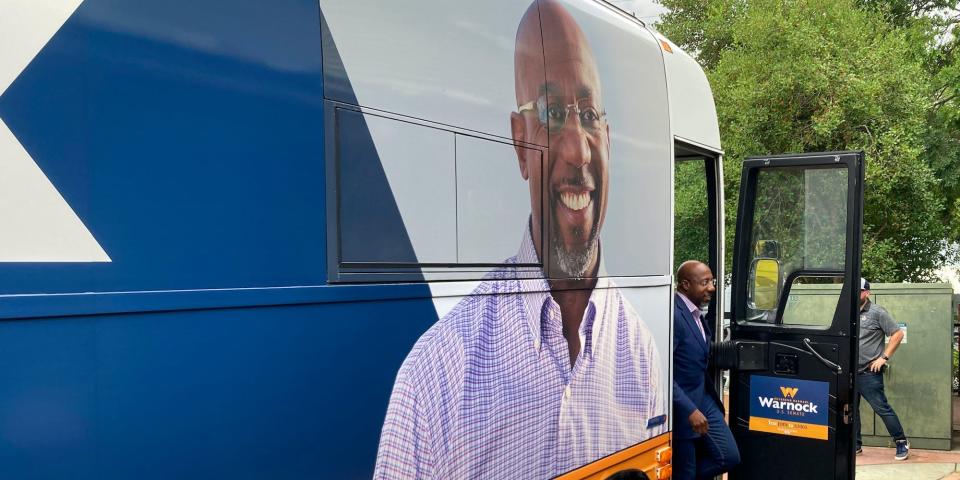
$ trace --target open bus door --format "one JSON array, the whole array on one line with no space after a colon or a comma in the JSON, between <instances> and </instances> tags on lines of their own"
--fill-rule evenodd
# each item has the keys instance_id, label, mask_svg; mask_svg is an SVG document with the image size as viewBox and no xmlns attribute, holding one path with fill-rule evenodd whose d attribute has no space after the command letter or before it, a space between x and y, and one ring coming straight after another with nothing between
<instances>
[{"instance_id":1,"label":"open bus door","mask_svg":"<svg viewBox=\"0 0 960 480\"><path fill-rule=\"evenodd\" d=\"M732 282L730 340L719 347L714 360L719 368L730 368L729 422L742 457L742 463L730 473L730 479L790 478L803 479L852 479L854 475L854 404L858 330L858 307L861 249L864 159L862 152L838 152L752 158L744 161L736 236Z\"/></svg>"}]
</instances>

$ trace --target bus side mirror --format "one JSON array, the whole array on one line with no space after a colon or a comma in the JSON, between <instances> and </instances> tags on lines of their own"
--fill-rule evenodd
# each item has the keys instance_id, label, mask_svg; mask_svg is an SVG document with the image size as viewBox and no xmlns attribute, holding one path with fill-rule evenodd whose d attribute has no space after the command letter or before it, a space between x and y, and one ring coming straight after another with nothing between
<instances>
[{"instance_id":1,"label":"bus side mirror","mask_svg":"<svg viewBox=\"0 0 960 480\"><path fill-rule=\"evenodd\" d=\"M767 258L760 258L754 260L751 266L750 273L750 296L754 310L768 311L777 309L779 297L780 269L780 265L778 260Z\"/></svg>"}]
</instances>

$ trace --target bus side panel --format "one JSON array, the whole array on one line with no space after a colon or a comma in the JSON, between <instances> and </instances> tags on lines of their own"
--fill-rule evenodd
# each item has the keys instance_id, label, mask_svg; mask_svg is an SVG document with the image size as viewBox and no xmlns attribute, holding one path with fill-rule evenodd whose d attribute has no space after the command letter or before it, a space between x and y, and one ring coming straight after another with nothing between
<instances>
[{"instance_id":1,"label":"bus side panel","mask_svg":"<svg viewBox=\"0 0 960 480\"><path fill-rule=\"evenodd\" d=\"M23 215L25 223L15 234L0 235L0 294L204 289L325 284L323 89L319 7L313 1L193 1L85 0L22 71L6 89L0 92L0 119L12 132L12 146L0 142L0 157L5 163L15 155L52 185L49 190L27 190L22 198L3 198L15 205L0 209L0 221L9 226L7 215ZM91 263L70 257L72 242L50 242L60 231L38 212L47 197L35 198L46 193L61 194L65 209L72 211L112 261ZM46 18L45 2L19 2L27 12L9 37L10 49L27 48L19 41L39 26L29 19ZM11 6L2 4L0 16L9 15ZM56 251L37 247L50 244ZM0 60L0 69L11 68Z\"/></svg>"},{"instance_id":2,"label":"bus side panel","mask_svg":"<svg viewBox=\"0 0 960 480\"><path fill-rule=\"evenodd\" d=\"M374 469L382 425L397 371L413 345L438 318L428 285L328 285L327 272L340 268L342 247L325 242L342 238L341 205L326 205L340 179L325 178L328 165L356 167L356 185L388 192L397 205L382 205L360 190L349 192L362 207L402 217L389 243L414 249L384 260L363 250L350 260L372 271L393 260L424 262L474 279L515 252L531 211L544 202L530 193L516 156L539 154L544 165L553 160L546 141L514 137L511 120L518 114L513 39L528 2L503 1L505 8L434 3L416 9L402 2L306 1L171 2L86 0L0 99L0 117L103 248L111 262L0 264L0 389L0 474L15 478L369 478ZM606 103L600 106L609 125L610 192L602 239L607 275L658 288L629 301L654 331L661 358L660 394L669 399L669 360L670 136L662 60L655 40L635 21L595 2L560 2L593 48ZM258 289L322 291L323 300L298 300L303 305L277 306ZM328 109L340 109L346 145L329 143ZM491 229L468 216L500 200L511 218L487 214ZM70 292L134 292L129 294L77 295L71 310L44 310ZM189 307L146 302L153 293L197 300ZM358 230L374 237L386 229L355 210ZM389 148L389 132L410 143L412 130L427 140L405 149ZM321 25L321 10L343 63L334 62ZM668 420L657 414L639 427L669 430ZM426 191L455 193L432 203L413 196ZM430 231L442 208L450 230ZM622 442L585 457L584 463L628 445ZM402 280L422 280L416 262ZM203 299L229 295L231 307ZM504 195L500 174L512 181L510 195ZM435 168L437 164L448 172L442 189ZM385 177L363 183L368 170ZM341 90L327 91L337 73ZM480 463L495 468L499 458Z\"/></svg>"},{"instance_id":3,"label":"bus side panel","mask_svg":"<svg viewBox=\"0 0 960 480\"><path fill-rule=\"evenodd\" d=\"M203 310L5 321L0 324L0 413L0 474L5 478L370 478L383 418L396 371L413 342L436 318L430 299L385 302L359 302L296 306Z\"/></svg>"}]
</instances>

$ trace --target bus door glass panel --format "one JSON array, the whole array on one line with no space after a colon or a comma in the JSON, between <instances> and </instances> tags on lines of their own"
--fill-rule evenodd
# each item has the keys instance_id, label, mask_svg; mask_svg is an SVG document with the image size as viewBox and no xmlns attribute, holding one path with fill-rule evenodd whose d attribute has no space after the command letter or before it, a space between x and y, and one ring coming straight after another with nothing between
<instances>
[{"instance_id":1,"label":"bus door glass panel","mask_svg":"<svg viewBox=\"0 0 960 480\"><path fill-rule=\"evenodd\" d=\"M788 167L758 171L757 178L755 208L751 227L749 284L747 309L749 321L798 325L826 328L830 326L840 296L846 249L846 202L848 175L846 168L819 168ZM786 281L790 282L790 296L780 302ZM778 317L781 302L784 306L782 314Z\"/></svg>"}]
</instances>

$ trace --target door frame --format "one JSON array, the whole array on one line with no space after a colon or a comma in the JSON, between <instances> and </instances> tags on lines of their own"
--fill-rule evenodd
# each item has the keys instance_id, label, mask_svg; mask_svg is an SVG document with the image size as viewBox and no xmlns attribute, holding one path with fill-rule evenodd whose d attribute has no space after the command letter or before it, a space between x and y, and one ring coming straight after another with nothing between
<instances>
[{"instance_id":1,"label":"door frame","mask_svg":"<svg viewBox=\"0 0 960 480\"><path fill-rule=\"evenodd\" d=\"M849 342L849 348L841 348L839 354L846 350L845 366L849 367L837 375L836 390L836 409L829 412L835 419L834 447L836 456L835 477L839 479L853 479L855 472L855 452L853 407L856 396L856 370L858 354L859 318L859 282L861 275L864 159L862 152L832 152L754 157L745 160L742 169L731 288L731 341L735 342L745 335L750 339L767 343L779 339L796 342L807 336L825 337L838 343ZM847 166L847 211L844 281L838 301L848 303L836 308L830 326L822 330L784 326L782 320L791 285L787 282L783 286L774 324L737 323L736 319L746 317L746 312L739 311L746 305L748 288L746 280L751 266L752 231L757 193L757 179L761 169L787 167L830 167L841 164ZM738 418L749 418L748 412L734 411L746 405L738 397L740 375L752 375L733 371L731 375L731 390L728 410L732 430L743 430L736 423ZM770 363L763 372L773 374L772 360L766 358ZM849 322L839 321L849 317ZM739 476L734 472L731 478ZM774 440L778 435L771 434Z\"/></svg>"}]
</instances>

